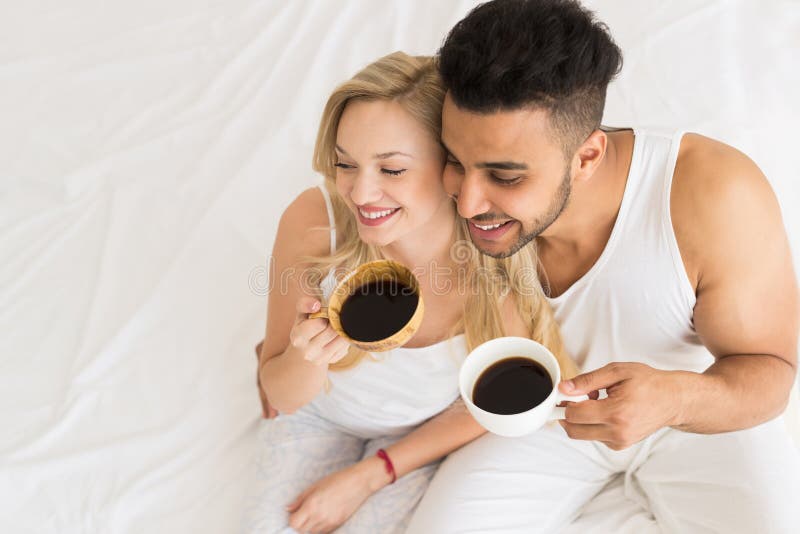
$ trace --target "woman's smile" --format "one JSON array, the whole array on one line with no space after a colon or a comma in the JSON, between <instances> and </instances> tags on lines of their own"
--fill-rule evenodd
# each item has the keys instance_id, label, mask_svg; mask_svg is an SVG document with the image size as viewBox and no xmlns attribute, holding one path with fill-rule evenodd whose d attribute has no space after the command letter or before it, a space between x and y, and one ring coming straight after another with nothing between
<instances>
[{"instance_id":1,"label":"woman's smile","mask_svg":"<svg viewBox=\"0 0 800 534\"><path fill-rule=\"evenodd\" d=\"M395 214L399 212L401 208L372 207L364 206L358 206L357 209L358 219L361 224L372 227L379 226L390 220Z\"/></svg>"}]
</instances>

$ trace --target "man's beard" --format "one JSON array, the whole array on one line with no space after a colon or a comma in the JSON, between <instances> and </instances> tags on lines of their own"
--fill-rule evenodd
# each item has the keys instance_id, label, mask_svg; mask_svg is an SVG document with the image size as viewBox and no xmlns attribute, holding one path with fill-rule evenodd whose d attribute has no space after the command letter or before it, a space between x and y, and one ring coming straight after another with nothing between
<instances>
[{"instance_id":1,"label":"man's beard","mask_svg":"<svg viewBox=\"0 0 800 534\"><path fill-rule=\"evenodd\" d=\"M560 215L566 207L571 191L571 183L569 166L567 168L555 197L548 210L545 216L534 221L533 226L534 230L525 234L520 236L516 243L508 250L497 253L493 253L483 250L478 247L482 253L497 259L506 258L513 255L529 243L549 227Z\"/></svg>"}]
</instances>

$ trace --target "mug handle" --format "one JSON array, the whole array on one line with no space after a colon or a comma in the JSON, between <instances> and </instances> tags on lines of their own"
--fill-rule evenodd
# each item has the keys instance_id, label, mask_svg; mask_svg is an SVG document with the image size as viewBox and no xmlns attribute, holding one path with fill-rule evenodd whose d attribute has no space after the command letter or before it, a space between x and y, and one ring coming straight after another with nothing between
<instances>
[{"instance_id":1,"label":"mug handle","mask_svg":"<svg viewBox=\"0 0 800 534\"><path fill-rule=\"evenodd\" d=\"M571 396L562 394L559 392L557 392L557 399L555 404L559 404L564 401L581 402L589 399L588 395ZM548 418L550 421L554 420L558 420L565 419L565 407L561 407L555 406L552 411Z\"/></svg>"},{"instance_id":2,"label":"mug handle","mask_svg":"<svg viewBox=\"0 0 800 534\"><path fill-rule=\"evenodd\" d=\"M308 315L308 319L314 319L318 318L329 319L328 311L328 307L322 307L319 311L312 313Z\"/></svg>"}]
</instances>

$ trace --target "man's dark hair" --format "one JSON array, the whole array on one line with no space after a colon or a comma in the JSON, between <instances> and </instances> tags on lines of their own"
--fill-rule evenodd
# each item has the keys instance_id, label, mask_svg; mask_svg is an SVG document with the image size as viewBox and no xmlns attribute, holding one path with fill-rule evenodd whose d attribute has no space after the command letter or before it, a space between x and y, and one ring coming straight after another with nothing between
<instances>
[{"instance_id":1,"label":"man's dark hair","mask_svg":"<svg viewBox=\"0 0 800 534\"><path fill-rule=\"evenodd\" d=\"M568 155L593 131L600 126L608 84L621 69L622 61L621 51L611 37L606 26L576 0L495 0L477 6L451 30L438 53L439 68L445 85L458 108L480 113L540 108L549 111L550 124Z\"/></svg>"}]
</instances>

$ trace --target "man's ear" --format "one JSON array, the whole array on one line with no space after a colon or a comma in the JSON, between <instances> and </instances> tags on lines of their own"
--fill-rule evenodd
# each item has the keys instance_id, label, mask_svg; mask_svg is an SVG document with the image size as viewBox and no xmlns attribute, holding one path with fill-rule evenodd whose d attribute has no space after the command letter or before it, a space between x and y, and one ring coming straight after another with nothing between
<instances>
[{"instance_id":1,"label":"man's ear","mask_svg":"<svg viewBox=\"0 0 800 534\"><path fill-rule=\"evenodd\" d=\"M572 158L571 167L572 175L574 181L586 181L590 179L600 164L605 154L607 147L607 134L598 128L590 134L576 150Z\"/></svg>"}]
</instances>

